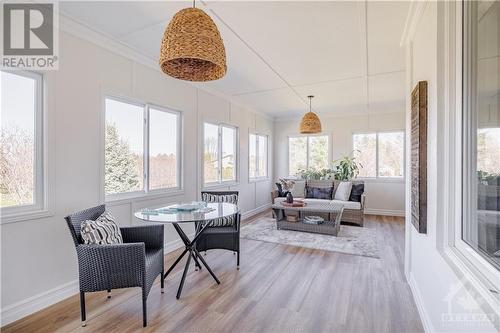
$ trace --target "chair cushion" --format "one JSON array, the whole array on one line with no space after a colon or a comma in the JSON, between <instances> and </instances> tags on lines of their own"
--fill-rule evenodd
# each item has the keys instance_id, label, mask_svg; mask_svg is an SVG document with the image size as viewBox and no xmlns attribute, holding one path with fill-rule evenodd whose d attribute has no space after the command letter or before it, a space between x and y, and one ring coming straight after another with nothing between
<instances>
[{"instance_id":1,"label":"chair cushion","mask_svg":"<svg viewBox=\"0 0 500 333\"><path fill-rule=\"evenodd\" d=\"M233 214L232 216L228 216L226 217L220 218L213 220L210 226L208 227L227 227L234 226L235 222L235 217Z\"/></svg>"},{"instance_id":2,"label":"chair cushion","mask_svg":"<svg viewBox=\"0 0 500 333\"><path fill-rule=\"evenodd\" d=\"M95 220L86 220L81 223L81 234L84 244L108 244L123 243L123 239L119 228L116 223L114 218L111 213L105 211Z\"/></svg>"},{"instance_id":3,"label":"chair cushion","mask_svg":"<svg viewBox=\"0 0 500 333\"><path fill-rule=\"evenodd\" d=\"M204 192L206 193L202 193L202 201L207 202L224 202L229 203L238 204L238 195L236 194L216 194L208 193Z\"/></svg>"}]
</instances>

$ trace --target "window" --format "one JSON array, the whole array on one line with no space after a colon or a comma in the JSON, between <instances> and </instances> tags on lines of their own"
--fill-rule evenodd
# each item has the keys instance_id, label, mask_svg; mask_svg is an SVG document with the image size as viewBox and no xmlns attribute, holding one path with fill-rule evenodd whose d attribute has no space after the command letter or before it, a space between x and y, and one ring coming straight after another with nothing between
<instances>
[{"instance_id":1,"label":"window","mask_svg":"<svg viewBox=\"0 0 500 333\"><path fill-rule=\"evenodd\" d=\"M311 169L318 169L327 168L329 164L329 149L328 136L304 136L300 137L289 137L288 147L289 151L289 175L296 175L300 170Z\"/></svg>"},{"instance_id":2,"label":"window","mask_svg":"<svg viewBox=\"0 0 500 333\"><path fill-rule=\"evenodd\" d=\"M227 182L235 182L237 178L236 173L237 131L235 127L224 125L218 125L204 122L203 133L204 140L203 145L203 163L204 167L203 174L204 184L211 184Z\"/></svg>"},{"instance_id":3,"label":"window","mask_svg":"<svg viewBox=\"0 0 500 333\"><path fill-rule=\"evenodd\" d=\"M362 134L353 134L353 148L356 159L361 165L360 171L358 176L368 178L402 178L404 174L404 132L400 131L396 132L385 132Z\"/></svg>"},{"instance_id":4,"label":"window","mask_svg":"<svg viewBox=\"0 0 500 333\"><path fill-rule=\"evenodd\" d=\"M1 71L1 90L0 169L0 206L3 216L14 214L39 211L45 208L44 187L43 120L42 95L42 76L36 73L23 71L9 72Z\"/></svg>"},{"instance_id":5,"label":"window","mask_svg":"<svg viewBox=\"0 0 500 333\"><path fill-rule=\"evenodd\" d=\"M268 137L264 135L250 134L249 137L249 178L252 179L267 178L268 174L268 162L267 164L268 156Z\"/></svg>"},{"instance_id":6,"label":"window","mask_svg":"<svg viewBox=\"0 0 500 333\"><path fill-rule=\"evenodd\" d=\"M462 150L463 154L462 189L463 204L460 239L477 254L495 269L500 272L500 124L500 74L498 68L498 61L500 54L499 48L491 45L498 45L500 22L500 3L494 2L479 1L464 4L463 65L463 145Z\"/></svg>"},{"instance_id":7,"label":"window","mask_svg":"<svg viewBox=\"0 0 500 333\"><path fill-rule=\"evenodd\" d=\"M147 104L132 103L122 100L111 98L105 98L105 105L105 195L114 197L129 194L148 193L154 191L180 188L180 113Z\"/></svg>"}]
</instances>

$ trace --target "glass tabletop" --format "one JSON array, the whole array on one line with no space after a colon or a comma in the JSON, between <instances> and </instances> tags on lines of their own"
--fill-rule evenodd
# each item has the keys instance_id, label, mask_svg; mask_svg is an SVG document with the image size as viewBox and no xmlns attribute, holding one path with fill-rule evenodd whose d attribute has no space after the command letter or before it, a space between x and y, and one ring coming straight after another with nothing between
<instances>
[{"instance_id":1,"label":"glass tabletop","mask_svg":"<svg viewBox=\"0 0 500 333\"><path fill-rule=\"evenodd\" d=\"M142 209L134 214L137 218L145 221L163 223L183 223L199 221L208 221L233 215L239 212L238 208L235 204L227 203L208 203L206 207L212 211L204 212L203 210L179 211L171 210L180 205L173 205L152 209Z\"/></svg>"}]
</instances>

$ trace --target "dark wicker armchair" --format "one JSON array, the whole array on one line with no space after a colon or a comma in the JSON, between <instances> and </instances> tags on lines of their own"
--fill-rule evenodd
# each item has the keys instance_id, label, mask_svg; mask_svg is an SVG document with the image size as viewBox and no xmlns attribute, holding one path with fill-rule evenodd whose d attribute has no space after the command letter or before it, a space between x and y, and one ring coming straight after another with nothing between
<instances>
[{"instance_id":1,"label":"dark wicker armchair","mask_svg":"<svg viewBox=\"0 0 500 333\"><path fill-rule=\"evenodd\" d=\"M85 292L91 292L107 290L109 299L111 289L135 287L142 287L143 317L143 327L147 326L147 297L156 277L160 274L162 294L164 286L164 256L163 252L164 246L164 232L163 225L153 225L137 226L120 228L124 243L104 245L84 245L80 230L81 223L86 220L96 220L105 210L105 204L69 215L65 218L75 244L79 267L79 280L82 326L86 325Z\"/></svg>"},{"instance_id":2,"label":"dark wicker armchair","mask_svg":"<svg viewBox=\"0 0 500 333\"><path fill-rule=\"evenodd\" d=\"M240 257L240 225L241 215L239 213L233 216L223 218L213 221L211 225L205 230L200 238L196 243L196 247L198 251L206 251L212 249L224 249L232 251L237 254L237 269L239 269ZM226 202L238 205L238 191L204 191L200 193L202 201L209 202Z\"/></svg>"}]
</instances>

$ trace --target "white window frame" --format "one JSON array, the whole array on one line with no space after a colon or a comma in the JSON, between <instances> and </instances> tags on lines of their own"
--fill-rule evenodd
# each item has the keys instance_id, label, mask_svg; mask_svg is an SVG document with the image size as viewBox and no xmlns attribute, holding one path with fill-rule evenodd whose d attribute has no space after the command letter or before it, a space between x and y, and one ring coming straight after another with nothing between
<instances>
[{"instance_id":1,"label":"white window frame","mask_svg":"<svg viewBox=\"0 0 500 333\"><path fill-rule=\"evenodd\" d=\"M182 150L183 134L183 115L181 111L176 110L151 103L144 102L130 98L113 95L105 95L103 99L103 121L102 160L102 191L104 194L105 202L122 202L120 201L144 197L151 197L171 195L177 195L183 193L183 154ZM143 190L135 191L108 194L105 193L105 156L104 158L105 146L106 102L108 99L123 103L139 106L143 109ZM177 126L177 150L176 154L177 160L177 186L173 187L150 190L149 187L149 132L150 126L149 117L151 108L155 110L174 114L178 117Z\"/></svg>"},{"instance_id":2,"label":"white window frame","mask_svg":"<svg viewBox=\"0 0 500 333\"><path fill-rule=\"evenodd\" d=\"M447 2L442 4L446 15L443 24L445 35L442 55L444 60L441 72L438 72L438 77L442 77L442 85L437 88L441 90L443 114L438 120L442 121L442 138L438 137L438 150L442 145L442 151L437 154L437 162L443 170L442 177L437 177L438 185L444 189L438 199L438 205L443 208L437 212L437 218L444 222L441 228L436 229L438 249L444 258L451 266L466 288L478 292L487 303L480 306L486 308L488 312L493 311L500 316L500 293L498 281L500 281L500 271L478 253L468 244L462 240L463 188L462 180L467 167L463 167L463 151L462 140L470 141L470 131L467 136L463 136L463 103L470 103L471 99L467 95L463 101L462 85L467 83L462 79L463 49L462 32L465 28L462 23L463 8L461 3ZM470 36L471 31L464 31L464 36ZM467 6L473 2L463 2ZM466 13L470 8L465 8ZM464 57L468 56L464 51Z\"/></svg>"},{"instance_id":3,"label":"white window frame","mask_svg":"<svg viewBox=\"0 0 500 333\"><path fill-rule=\"evenodd\" d=\"M250 136L255 135L256 158L255 163L255 171L258 175L260 170L259 167L260 158L259 149L259 137L265 137L266 141L266 164L265 168L266 174L265 176L260 176L250 177L250 173L248 171L249 177L249 182L253 182L265 180L269 180L269 135L265 134L260 134L257 132L249 132L249 139L248 150L250 153L250 143L251 145ZM250 155L249 153L248 164L248 170L250 171Z\"/></svg>"},{"instance_id":4,"label":"white window frame","mask_svg":"<svg viewBox=\"0 0 500 333\"><path fill-rule=\"evenodd\" d=\"M320 137L324 136L327 137L328 142L327 143L327 151L328 161L332 161L332 152L331 137L329 134L321 133L320 134L304 135L291 135L287 137L287 173L289 177L293 177L295 176L290 174L290 139L297 138L307 138L306 151L306 169L310 168L309 167L309 141L311 137Z\"/></svg>"},{"instance_id":5,"label":"white window frame","mask_svg":"<svg viewBox=\"0 0 500 333\"><path fill-rule=\"evenodd\" d=\"M404 129L400 130L392 130L369 132L352 132L351 139L352 151L356 150L355 149L354 144L354 135L369 135L376 134L376 143L375 147L376 151L376 176L372 177L358 177L359 179L364 180L370 180L385 181L392 182L390 181L399 182L404 182L406 175L406 170L405 166L406 160L406 133ZM380 164L379 155L379 134L384 134L387 133L403 133L403 166L402 164L403 176L379 176L379 168Z\"/></svg>"},{"instance_id":6,"label":"white window frame","mask_svg":"<svg viewBox=\"0 0 500 333\"><path fill-rule=\"evenodd\" d=\"M201 149L201 176L202 180L203 188L208 188L222 186L228 186L238 184L239 178L239 131L238 127L230 124L224 123L220 123L208 121L204 121L202 124ZM218 180L214 182L205 182L204 167L204 154L205 124L209 124L218 127L218 152L217 156L218 164ZM222 180L222 128L229 128L235 130L235 139L233 144L234 146L235 157L234 180Z\"/></svg>"},{"instance_id":7,"label":"white window frame","mask_svg":"<svg viewBox=\"0 0 500 333\"><path fill-rule=\"evenodd\" d=\"M50 216L52 212L49 206L49 189L50 185L48 181L48 163L47 144L48 140L47 135L47 115L45 101L45 95L46 93L44 75L36 72L19 70L13 71L1 70L4 72L25 77L35 80L35 127L34 139L35 143L34 170L34 183L33 204L15 206L0 208L1 224L39 218Z\"/></svg>"}]
</instances>

